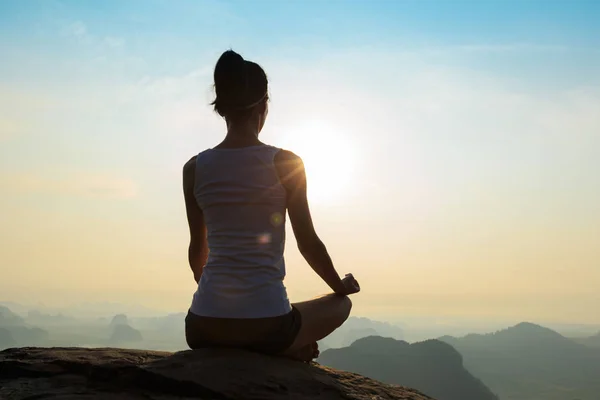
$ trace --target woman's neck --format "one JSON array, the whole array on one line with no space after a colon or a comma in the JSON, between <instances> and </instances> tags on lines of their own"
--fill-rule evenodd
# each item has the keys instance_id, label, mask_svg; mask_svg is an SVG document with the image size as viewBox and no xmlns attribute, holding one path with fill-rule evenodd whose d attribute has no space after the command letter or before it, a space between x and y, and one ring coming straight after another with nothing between
<instances>
[{"instance_id":1,"label":"woman's neck","mask_svg":"<svg viewBox=\"0 0 600 400\"><path fill-rule=\"evenodd\" d=\"M264 144L258 139L258 134L257 129L246 124L239 125L235 124L228 124L228 131L224 140L216 147L225 148L245 147Z\"/></svg>"}]
</instances>

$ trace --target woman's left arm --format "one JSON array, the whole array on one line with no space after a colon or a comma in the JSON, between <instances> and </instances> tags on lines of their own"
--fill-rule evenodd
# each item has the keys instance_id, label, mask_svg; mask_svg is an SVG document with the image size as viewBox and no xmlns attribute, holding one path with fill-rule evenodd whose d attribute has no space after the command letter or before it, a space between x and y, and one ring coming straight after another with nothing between
<instances>
[{"instance_id":1,"label":"woman's left arm","mask_svg":"<svg viewBox=\"0 0 600 400\"><path fill-rule=\"evenodd\" d=\"M190 266L193 272L195 281L199 282L205 265L207 261L209 252L207 238L207 231L202 210L201 210L196 201L194 194L194 189L196 166L196 155L184 165L183 172L183 188L186 210L190 233L190 242L188 252L188 258Z\"/></svg>"}]
</instances>

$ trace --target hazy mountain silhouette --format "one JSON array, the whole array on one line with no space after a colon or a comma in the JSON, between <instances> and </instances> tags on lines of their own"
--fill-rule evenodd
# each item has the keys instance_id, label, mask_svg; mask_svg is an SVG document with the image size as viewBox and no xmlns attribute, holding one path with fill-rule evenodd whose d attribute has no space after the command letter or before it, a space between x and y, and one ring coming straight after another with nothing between
<instances>
[{"instance_id":1,"label":"hazy mountain silhouette","mask_svg":"<svg viewBox=\"0 0 600 400\"><path fill-rule=\"evenodd\" d=\"M15 339L18 346L48 346L49 332L40 328L34 327L15 327L11 328L7 328Z\"/></svg>"},{"instance_id":2,"label":"hazy mountain silhouette","mask_svg":"<svg viewBox=\"0 0 600 400\"><path fill-rule=\"evenodd\" d=\"M49 335L47 331L36 327L29 327L24 318L12 312L8 307L0 306L0 350L10 347L23 346L43 346L47 344Z\"/></svg>"},{"instance_id":3,"label":"hazy mountain silhouette","mask_svg":"<svg viewBox=\"0 0 600 400\"><path fill-rule=\"evenodd\" d=\"M600 332L598 332L598 333L592 336L586 338L582 338L572 339L575 341L584 345L591 347L598 348L600 349Z\"/></svg>"},{"instance_id":4,"label":"hazy mountain silhouette","mask_svg":"<svg viewBox=\"0 0 600 400\"><path fill-rule=\"evenodd\" d=\"M110 327L112 328L119 325L129 325L129 322L128 317L124 314L116 314L112 319L110 323Z\"/></svg>"},{"instance_id":5,"label":"hazy mountain silhouette","mask_svg":"<svg viewBox=\"0 0 600 400\"><path fill-rule=\"evenodd\" d=\"M187 349L184 330L185 313L175 313L162 316L140 316L131 318L124 313L118 313L111 316L100 316L94 315L82 317L73 317L68 310L53 310L48 312L35 309L28 309L15 303L3 302L0 307L0 350L11 347L43 346L56 347L104 347L108 346L133 347L153 350L176 351ZM19 310L19 314L12 311L8 304L13 305ZM125 324L127 328L115 328Z\"/></svg>"},{"instance_id":6,"label":"hazy mountain silhouette","mask_svg":"<svg viewBox=\"0 0 600 400\"><path fill-rule=\"evenodd\" d=\"M0 350L2 350L8 348L16 347L17 343L9 329L1 327L0 328Z\"/></svg>"},{"instance_id":7,"label":"hazy mountain silhouette","mask_svg":"<svg viewBox=\"0 0 600 400\"><path fill-rule=\"evenodd\" d=\"M111 333L109 340L110 345L115 346L126 346L135 344L139 346L139 343L143 341L143 337L140 331L130 326L130 322L128 318L125 314L117 314L112 319L109 326Z\"/></svg>"},{"instance_id":8,"label":"hazy mountain silhouette","mask_svg":"<svg viewBox=\"0 0 600 400\"><path fill-rule=\"evenodd\" d=\"M11 311L8 307L4 306L0 306L0 327L21 326L25 326L26 324L24 319Z\"/></svg>"},{"instance_id":9,"label":"hazy mountain silhouette","mask_svg":"<svg viewBox=\"0 0 600 400\"><path fill-rule=\"evenodd\" d=\"M184 324L186 313L174 313L163 316L153 317L133 318L130 323L132 325L140 329L146 329L166 333L179 333L184 331Z\"/></svg>"},{"instance_id":10,"label":"hazy mountain silhouette","mask_svg":"<svg viewBox=\"0 0 600 400\"><path fill-rule=\"evenodd\" d=\"M438 340L432 340L411 344L390 338L385 338L377 336L370 336L356 341L346 348L325 350L317 361L324 365L361 374L388 383L412 387L439 400L497 400L496 396L478 379L469 373L463 366L462 356L451 346Z\"/></svg>"},{"instance_id":11,"label":"hazy mountain silhouette","mask_svg":"<svg viewBox=\"0 0 600 400\"><path fill-rule=\"evenodd\" d=\"M357 340L363 337L374 336L390 337L396 339L402 339L404 336L404 330L398 326L385 322L377 321L362 317L350 317L343 325L326 338L319 342L320 347L323 349L347 347Z\"/></svg>"},{"instance_id":12,"label":"hazy mountain silhouette","mask_svg":"<svg viewBox=\"0 0 600 400\"><path fill-rule=\"evenodd\" d=\"M53 314L49 314L35 310L30 310L27 314L25 321L29 324L40 326L59 326L64 325L76 323L76 319L66 316L61 313Z\"/></svg>"},{"instance_id":13,"label":"hazy mountain silhouette","mask_svg":"<svg viewBox=\"0 0 600 400\"><path fill-rule=\"evenodd\" d=\"M21 304L15 302L7 301L0 301L0 309L3 307L10 309L13 313L21 314L25 314L30 308Z\"/></svg>"},{"instance_id":14,"label":"hazy mountain silhouette","mask_svg":"<svg viewBox=\"0 0 600 400\"><path fill-rule=\"evenodd\" d=\"M450 344L463 355L466 368L480 378L496 393L503 399L526 400L597 400L600 393L600 351L577 343L550 329L531 323L521 323L513 327L490 334L474 334L459 338L446 336L439 339Z\"/></svg>"},{"instance_id":15,"label":"hazy mountain silhouette","mask_svg":"<svg viewBox=\"0 0 600 400\"><path fill-rule=\"evenodd\" d=\"M118 324L113 327L112 333L109 342L112 345L116 345L121 346L131 344L137 344L143 340L141 332L134 328L128 325L122 324Z\"/></svg>"}]
</instances>

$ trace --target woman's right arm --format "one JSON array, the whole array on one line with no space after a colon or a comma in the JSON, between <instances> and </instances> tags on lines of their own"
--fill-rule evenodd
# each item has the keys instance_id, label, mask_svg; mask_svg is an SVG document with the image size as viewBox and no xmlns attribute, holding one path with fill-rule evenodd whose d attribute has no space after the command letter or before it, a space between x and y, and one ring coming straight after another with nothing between
<instances>
[{"instance_id":1,"label":"woman's right arm","mask_svg":"<svg viewBox=\"0 0 600 400\"><path fill-rule=\"evenodd\" d=\"M183 188L186 211L190 234L190 242L188 250L188 260L194 276L195 281L198 283L202 275L204 266L207 262L209 251L207 237L207 232L203 213L196 201L194 194L195 175L196 165L196 156L194 156L184 165L183 172Z\"/></svg>"},{"instance_id":2,"label":"woman's right arm","mask_svg":"<svg viewBox=\"0 0 600 400\"><path fill-rule=\"evenodd\" d=\"M323 242L319 238L314 227L307 199L307 185L305 169L301 158L288 150L281 150L276 154L275 161L280 180L287 192L287 208L292 227L300 252L312 268L328 285L336 293L342 295L350 294L351 290L347 288L337 272Z\"/></svg>"}]
</instances>

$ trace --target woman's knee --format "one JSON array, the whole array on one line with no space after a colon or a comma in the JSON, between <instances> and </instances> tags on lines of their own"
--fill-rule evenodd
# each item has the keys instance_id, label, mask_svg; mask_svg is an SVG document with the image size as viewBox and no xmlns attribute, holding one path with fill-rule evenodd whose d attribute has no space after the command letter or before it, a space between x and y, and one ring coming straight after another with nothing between
<instances>
[{"instance_id":1,"label":"woman's knee","mask_svg":"<svg viewBox=\"0 0 600 400\"><path fill-rule=\"evenodd\" d=\"M352 307L352 303L351 299L347 296L341 296L340 301L341 302L340 309L340 317L341 321L340 325L344 323L348 318L350 314Z\"/></svg>"}]
</instances>

